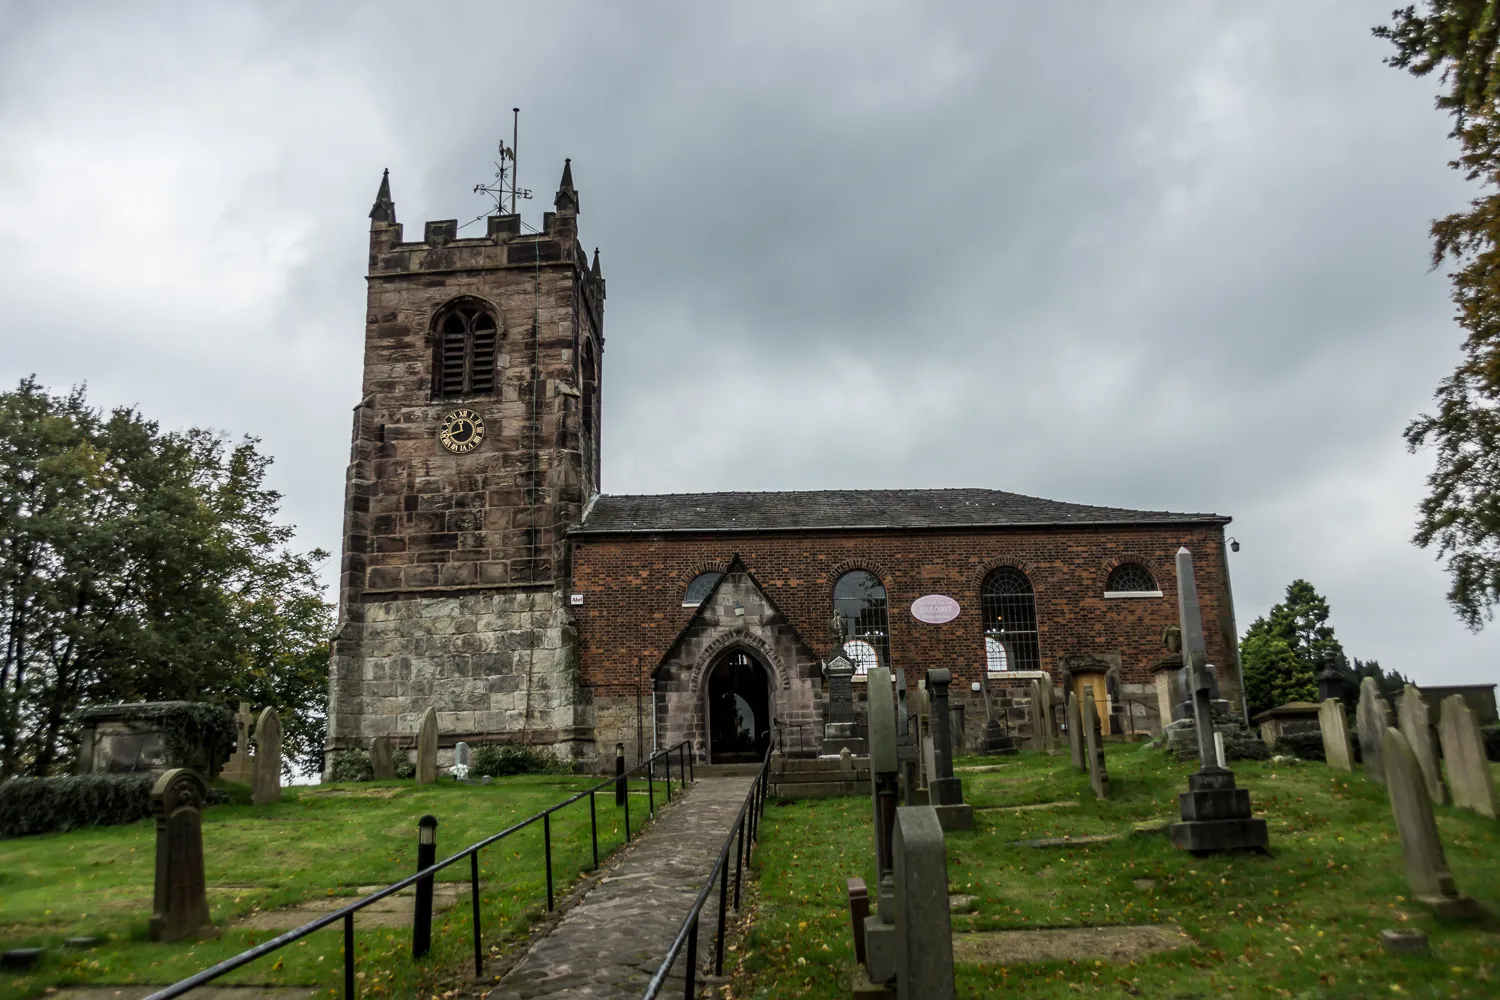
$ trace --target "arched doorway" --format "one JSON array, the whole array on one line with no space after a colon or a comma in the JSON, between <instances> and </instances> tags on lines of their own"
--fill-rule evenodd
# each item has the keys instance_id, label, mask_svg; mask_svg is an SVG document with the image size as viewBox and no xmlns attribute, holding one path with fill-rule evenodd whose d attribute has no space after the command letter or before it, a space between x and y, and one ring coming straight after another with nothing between
<instances>
[{"instance_id":1,"label":"arched doorway","mask_svg":"<svg viewBox=\"0 0 1500 1000\"><path fill-rule=\"evenodd\" d=\"M711 763L757 762L763 759L770 743L770 685L768 672L756 659L744 650L734 650L721 659L710 671L707 686L707 700L709 759Z\"/></svg>"}]
</instances>

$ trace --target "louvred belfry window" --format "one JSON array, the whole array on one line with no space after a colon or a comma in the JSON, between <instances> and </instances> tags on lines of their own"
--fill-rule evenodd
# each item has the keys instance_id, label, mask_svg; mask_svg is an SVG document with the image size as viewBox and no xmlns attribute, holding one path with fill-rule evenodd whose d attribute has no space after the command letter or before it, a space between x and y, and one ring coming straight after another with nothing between
<instances>
[{"instance_id":1,"label":"louvred belfry window","mask_svg":"<svg viewBox=\"0 0 1500 1000\"><path fill-rule=\"evenodd\" d=\"M461 301L449 307L438 320L434 369L435 395L441 398L451 398L493 394L496 379L495 370L498 333L496 323L490 312L477 302Z\"/></svg>"}]
</instances>

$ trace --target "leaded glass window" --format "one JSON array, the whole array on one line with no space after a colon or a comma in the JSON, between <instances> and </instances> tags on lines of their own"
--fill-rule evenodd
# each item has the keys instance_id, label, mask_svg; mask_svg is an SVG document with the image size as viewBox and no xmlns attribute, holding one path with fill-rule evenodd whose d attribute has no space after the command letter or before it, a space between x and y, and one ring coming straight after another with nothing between
<instances>
[{"instance_id":1,"label":"leaded glass window","mask_svg":"<svg viewBox=\"0 0 1500 1000\"><path fill-rule=\"evenodd\" d=\"M683 606L698 606L705 600L723 574L717 572L705 572L697 575L689 583L683 598Z\"/></svg>"},{"instance_id":2,"label":"leaded glass window","mask_svg":"<svg viewBox=\"0 0 1500 1000\"><path fill-rule=\"evenodd\" d=\"M980 605L986 644L986 659L989 671L1041 669L1035 597L1031 583L1022 571L1013 567L999 567L987 575L982 584Z\"/></svg>"},{"instance_id":3,"label":"leaded glass window","mask_svg":"<svg viewBox=\"0 0 1500 1000\"><path fill-rule=\"evenodd\" d=\"M835 613L841 618L845 640L844 651L859 673L866 673L871 666L890 664L888 610L886 590L877 577L867 571L856 570L844 574L837 580L834 590Z\"/></svg>"},{"instance_id":4,"label":"leaded glass window","mask_svg":"<svg viewBox=\"0 0 1500 1000\"><path fill-rule=\"evenodd\" d=\"M1159 587L1149 571L1137 564L1125 563L1118 566L1110 573L1106 586L1106 593L1154 593L1159 591Z\"/></svg>"}]
</instances>

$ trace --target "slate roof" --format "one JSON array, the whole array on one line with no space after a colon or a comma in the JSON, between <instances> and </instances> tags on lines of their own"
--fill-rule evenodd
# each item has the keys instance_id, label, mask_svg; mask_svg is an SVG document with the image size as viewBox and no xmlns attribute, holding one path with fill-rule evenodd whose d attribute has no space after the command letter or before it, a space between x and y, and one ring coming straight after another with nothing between
<instances>
[{"instance_id":1,"label":"slate roof","mask_svg":"<svg viewBox=\"0 0 1500 1000\"><path fill-rule=\"evenodd\" d=\"M1201 523L1225 525L1232 519L1218 514L1142 511L1068 503L989 489L911 489L907 490L849 490L638 495L599 495L590 503L573 535L638 533L761 532L778 531L1143 525Z\"/></svg>"}]
</instances>

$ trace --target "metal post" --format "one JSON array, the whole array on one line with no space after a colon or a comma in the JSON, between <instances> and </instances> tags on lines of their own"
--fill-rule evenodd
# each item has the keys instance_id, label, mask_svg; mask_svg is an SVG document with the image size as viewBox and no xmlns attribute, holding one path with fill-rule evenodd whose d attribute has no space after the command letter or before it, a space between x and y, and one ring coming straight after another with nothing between
<instances>
[{"instance_id":1,"label":"metal post","mask_svg":"<svg viewBox=\"0 0 1500 1000\"><path fill-rule=\"evenodd\" d=\"M423 957L429 953L431 941L431 926L434 876L428 875L417 881L415 888L415 908L413 924L412 953L414 959ZM435 864L436 850L436 830L438 821L430 814L419 819L419 839L417 857L418 872L428 868Z\"/></svg>"},{"instance_id":2,"label":"metal post","mask_svg":"<svg viewBox=\"0 0 1500 1000\"><path fill-rule=\"evenodd\" d=\"M648 782L648 802L649 816L654 819L654 759L648 759L646 770Z\"/></svg>"},{"instance_id":3,"label":"metal post","mask_svg":"<svg viewBox=\"0 0 1500 1000\"><path fill-rule=\"evenodd\" d=\"M683 747L684 755L688 762L689 772L689 780L695 782L695 759L690 746L685 741Z\"/></svg>"},{"instance_id":4,"label":"metal post","mask_svg":"<svg viewBox=\"0 0 1500 1000\"><path fill-rule=\"evenodd\" d=\"M549 911L554 910L554 894L551 853L550 818L550 812L543 814L544 844L547 890L547 907Z\"/></svg>"},{"instance_id":5,"label":"metal post","mask_svg":"<svg viewBox=\"0 0 1500 1000\"><path fill-rule=\"evenodd\" d=\"M740 898L742 874L742 868L745 839L745 821L742 813L738 826L738 839L736 849L734 909L738 913L740 909Z\"/></svg>"},{"instance_id":6,"label":"metal post","mask_svg":"<svg viewBox=\"0 0 1500 1000\"><path fill-rule=\"evenodd\" d=\"M699 921L695 913L690 926L687 948L685 975L685 1000L695 1000L695 981L697 954L697 941Z\"/></svg>"},{"instance_id":7,"label":"metal post","mask_svg":"<svg viewBox=\"0 0 1500 1000\"><path fill-rule=\"evenodd\" d=\"M354 914L352 910L344 916L344 983L346 1000L354 1000L355 996L354 930Z\"/></svg>"},{"instance_id":8,"label":"metal post","mask_svg":"<svg viewBox=\"0 0 1500 1000\"><path fill-rule=\"evenodd\" d=\"M616 807L625 806L627 799L627 790L624 777L625 771L624 743L616 743L615 773L617 777L616 790Z\"/></svg>"},{"instance_id":9,"label":"metal post","mask_svg":"<svg viewBox=\"0 0 1500 1000\"><path fill-rule=\"evenodd\" d=\"M624 815L625 841L629 843L630 837L630 823L629 802L628 795L621 795L624 805Z\"/></svg>"},{"instance_id":10,"label":"metal post","mask_svg":"<svg viewBox=\"0 0 1500 1000\"><path fill-rule=\"evenodd\" d=\"M597 870L599 866L598 851L598 837L596 811L595 794L592 790L589 796L590 810L591 838L593 857L593 866L592 870Z\"/></svg>"},{"instance_id":11,"label":"metal post","mask_svg":"<svg viewBox=\"0 0 1500 1000\"><path fill-rule=\"evenodd\" d=\"M723 959L725 939L728 877L728 856L725 852L722 861L719 879L720 883L717 942L715 957L715 976L723 976Z\"/></svg>"},{"instance_id":12,"label":"metal post","mask_svg":"<svg viewBox=\"0 0 1500 1000\"><path fill-rule=\"evenodd\" d=\"M476 849L471 855L471 891L472 913L474 933L474 950L475 972L476 977L483 973L481 935L480 893L478 853Z\"/></svg>"},{"instance_id":13,"label":"metal post","mask_svg":"<svg viewBox=\"0 0 1500 1000\"><path fill-rule=\"evenodd\" d=\"M671 759L670 754L664 754L663 758L665 766L665 775L666 799L669 804L672 799L672 788Z\"/></svg>"}]
</instances>

